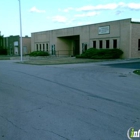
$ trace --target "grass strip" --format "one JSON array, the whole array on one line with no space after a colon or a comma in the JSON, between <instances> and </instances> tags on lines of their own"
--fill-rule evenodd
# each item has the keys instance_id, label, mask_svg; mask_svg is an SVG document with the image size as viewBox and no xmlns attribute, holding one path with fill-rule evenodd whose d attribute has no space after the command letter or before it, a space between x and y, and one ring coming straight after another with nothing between
<instances>
[{"instance_id":1,"label":"grass strip","mask_svg":"<svg viewBox=\"0 0 140 140\"><path fill-rule=\"evenodd\" d=\"M132 72L136 74L139 75L140 75L140 70L136 70Z\"/></svg>"}]
</instances>

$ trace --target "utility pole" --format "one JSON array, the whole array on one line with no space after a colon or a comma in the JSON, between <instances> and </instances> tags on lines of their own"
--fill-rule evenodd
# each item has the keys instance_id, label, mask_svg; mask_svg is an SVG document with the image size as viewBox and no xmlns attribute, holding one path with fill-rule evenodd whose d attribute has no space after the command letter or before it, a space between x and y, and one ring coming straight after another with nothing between
<instances>
[{"instance_id":1,"label":"utility pole","mask_svg":"<svg viewBox=\"0 0 140 140\"><path fill-rule=\"evenodd\" d=\"M22 63L22 24L21 11L21 4L20 0L18 0L19 2L19 11L20 25L20 51L21 61Z\"/></svg>"}]
</instances>

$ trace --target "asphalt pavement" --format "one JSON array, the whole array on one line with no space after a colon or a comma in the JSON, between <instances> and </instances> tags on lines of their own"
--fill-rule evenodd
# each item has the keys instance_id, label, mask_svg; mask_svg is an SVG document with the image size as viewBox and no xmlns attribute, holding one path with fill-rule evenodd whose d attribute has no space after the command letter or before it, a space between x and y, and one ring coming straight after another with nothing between
<instances>
[{"instance_id":1,"label":"asphalt pavement","mask_svg":"<svg viewBox=\"0 0 140 140\"><path fill-rule=\"evenodd\" d=\"M115 63L111 64L106 64L104 65L109 66L117 68L121 68L134 69L140 69L140 62L125 62L123 63L117 63L113 64Z\"/></svg>"},{"instance_id":2,"label":"asphalt pavement","mask_svg":"<svg viewBox=\"0 0 140 140\"><path fill-rule=\"evenodd\" d=\"M116 64L116 62L105 62L82 64L56 65L46 66L20 64L10 60L2 60L0 63L0 140L128 140L127 136L127 132L130 127L134 127L136 131L140 129L140 76L133 74L133 70L138 68L139 63L131 63L131 68L129 64Z\"/></svg>"}]
</instances>

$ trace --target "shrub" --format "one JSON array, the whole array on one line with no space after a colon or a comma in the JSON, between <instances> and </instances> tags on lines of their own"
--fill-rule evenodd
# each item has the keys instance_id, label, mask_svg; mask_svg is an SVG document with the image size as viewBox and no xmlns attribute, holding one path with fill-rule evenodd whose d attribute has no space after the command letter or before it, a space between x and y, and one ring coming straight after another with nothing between
<instances>
[{"instance_id":1,"label":"shrub","mask_svg":"<svg viewBox=\"0 0 140 140\"><path fill-rule=\"evenodd\" d=\"M99 59L113 59L120 58L123 53L123 51L119 49L97 49L91 48L85 51L85 52L80 55L76 56L76 58L84 58Z\"/></svg>"},{"instance_id":2,"label":"shrub","mask_svg":"<svg viewBox=\"0 0 140 140\"><path fill-rule=\"evenodd\" d=\"M49 56L49 53L48 52L40 51L36 51L32 52L28 55L33 56Z\"/></svg>"}]
</instances>

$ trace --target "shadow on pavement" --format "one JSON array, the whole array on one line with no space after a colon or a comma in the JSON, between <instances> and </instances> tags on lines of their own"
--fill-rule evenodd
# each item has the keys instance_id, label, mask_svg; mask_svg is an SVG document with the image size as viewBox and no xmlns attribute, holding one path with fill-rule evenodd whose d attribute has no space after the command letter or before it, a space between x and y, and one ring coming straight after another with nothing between
<instances>
[{"instance_id":1,"label":"shadow on pavement","mask_svg":"<svg viewBox=\"0 0 140 140\"><path fill-rule=\"evenodd\" d=\"M102 64L104 65L117 68L122 68L135 69L140 69L140 62L131 62L127 63L122 63L108 64Z\"/></svg>"}]
</instances>

